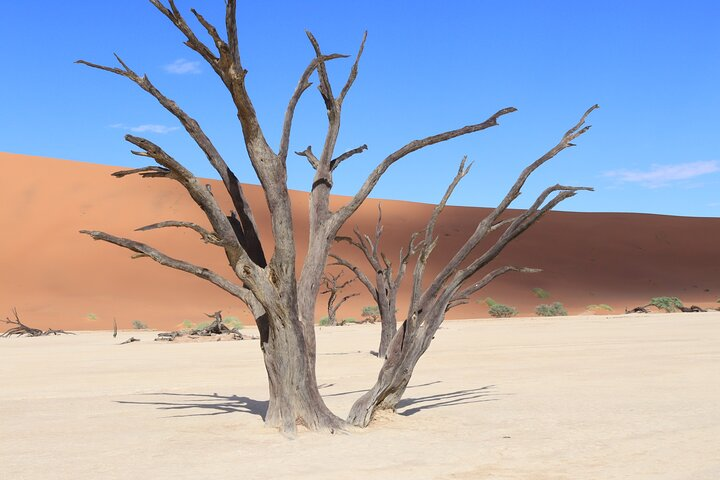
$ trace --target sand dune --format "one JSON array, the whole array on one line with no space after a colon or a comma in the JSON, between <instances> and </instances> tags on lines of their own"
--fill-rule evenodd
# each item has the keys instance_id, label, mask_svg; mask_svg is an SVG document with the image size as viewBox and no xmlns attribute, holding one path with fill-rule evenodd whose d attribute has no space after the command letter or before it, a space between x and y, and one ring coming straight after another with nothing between
<instances>
[{"instance_id":1,"label":"sand dune","mask_svg":"<svg viewBox=\"0 0 720 480\"><path fill-rule=\"evenodd\" d=\"M0 191L0 223L4 233L0 239L0 316L8 315L13 305L32 326L74 329L109 329L114 317L122 328L129 328L135 319L158 329L174 328L184 321L204 322L203 312L221 310L250 324L249 312L234 298L196 278L158 266L148 259L131 260L128 251L92 240L78 233L82 229L97 229L147 242L174 256L194 261L233 277L219 248L202 244L195 232L175 231L134 232L134 228L168 219L206 222L182 189L171 181L134 178L116 179L110 176L115 167L4 153L0 153L0 166L6 178ZM521 314L531 315L537 303L562 301L571 313L581 313L588 304L608 304L618 311L646 302L651 296L676 295L687 303L714 304L720 295L720 258L717 254L717 240L720 236L720 219L613 213L552 213L502 254L501 263L542 268L543 273L532 275L507 275L477 294L477 300L487 296L520 309ZM422 228L432 209L431 205L382 200L385 223L383 250L394 257L412 232ZM441 238L427 272L434 273L472 231L478 219L488 210L480 208L449 207L437 226ZM292 192L298 250L302 255L307 245L307 194ZM346 234L356 225L368 233L374 228L378 200L368 200L347 225ZM270 238L267 213L259 187L247 186L247 193L255 207L264 238ZM369 295L357 283L354 290L363 293L342 307L340 317L359 317L362 306L371 304ZM486 304L474 302L452 311L451 318L487 317ZM356 251L343 247L336 250L357 262L362 262ZM538 286L552 295L540 301L531 290ZM323 317L323 298L318 304L317 318ZM221 188L214 180L209 182L220 196ZM346 200L337 196L335 206ZM400 312L407 307L401 301Z\"/></svg>"}]
</instances>

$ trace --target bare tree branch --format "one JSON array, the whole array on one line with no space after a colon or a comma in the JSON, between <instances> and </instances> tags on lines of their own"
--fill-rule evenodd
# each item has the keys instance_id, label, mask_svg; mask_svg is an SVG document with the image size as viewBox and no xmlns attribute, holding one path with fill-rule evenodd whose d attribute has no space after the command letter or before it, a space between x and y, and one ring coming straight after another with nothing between
<instances>
[{"instance_id":1,"label":"bare tree branch","mask_svg":"<svg viewBox=\"0 0 720 480\"><path fill-rule=\"evenodd\" d=\"M278 156L283 159L287 156L291 130L295 109L302 95L311 84L308 79L317 68L319 64L323 64L327 61L339 58L346 58L346 55L336 54L332 54L314 58L306 68L301 77L292 96L289 101L285 114Z\"/></svg>"},{"instance_id":2,"label":"bare tree branch","mask_svg":"<svg viewBox=\"0 0 720 480\"><path fill-rule=\"evenodd\" d=\"M474 293L482 289L498 277L509 272L532 273L538 273L542 271L541 269L523 267L521 268L510 266L505 266L496 269L490 272L478 281L460 291L457 291L452 298L452 301L455 302L469 298Z\"/></svg>"},{"instance_id":3,"label":"bare tree branch","mask_svg":"<svg viewBox=\"0 0 720 480\"><path fill-rule=\"evenodd\" d=\"M311 145L309 146L303 151L298 151L294 153L299 156L304 156L308 161L312 167L316 170L318 169L320 165L319 161L312 151Z\"/></svg>"},{"instance_id":4,"label":"bare tree branch","mask_svg":"<svg viewBox=\"0 0 720 480\"><path fill-rule=\"evenodd\" d=\"M367 145L361 145L361 146L348 151L342 154L331 161L330 166L330 170L333 171L344 161L356 154L361 153L368 148Z\"/></svg>"},{"instance_id":5,"label":"bare tree branch","mask_svg":"<svg viewBox=\"0 0 720 480\"><path fill-rule=\"evenodd\" d=\"M425 231L425 236L420 253L413 272L413 283L409 311L413 312L422 292L422 282L427 262L431 253L437 244L437 237L434 236L434 228L440 215L446 206L448 201L458 184L469 172L472 166L472 163L466 167L467 155L460 162L457 173L447 188L441 200L435 207L427 224Z\"/></svg>"},{"instance_id":6,"label":"bare tree branch","mask_svg":"<svg viewBox=\"0 0 720 480\"><path fill-rule=\"evenodd\" d=\"M424 291L419 299L414 304L424 304L426 300L434 297L450 277L455 273L455 279L460 278L456 268L468 257L472 251L485 237L496 223L498 219L518 196L527 179L535 170L565 149L572 145L572 141L589 130L589 126L583 126L589 114L599 107L595 104L585 112L578 123L569 130L556 145L524 169L506 195L494 210L480 222L471 236L435 278L431 285ZM490 253L496 250L494 246L480 258L489 258ZM552 204L553 206L568 197L562 193L562 197ZM500 251L508 242L496 244ZM522 216L513 222L524 222ZM512 224L506 231L504 235L514 228ZM531 224L527 224L524 228L516 233L519 234ZM477 259L473 264L482 263L481 259ZM477 271L477 267L470 275Z\"/></svg>"},{"instance_id":7,"label":"bare tree branch","mask_svg":"<svg viewBox=\"0 0 720 480\"><path fill-rule=\"evenodd\" d=\"M140 174L142 178L159 177L166 178L172 175L170 170L164 167L152 166L144 167L135 169L123 170L112 173L112 176L119 178L129 175L136 174ZM148 154L143 156L149 156Z\"/></svg>"},{"instance_id":8,"label":"bare tree branch","mask_svg":"<svg viewBox=\"0 0 720 480\"><path fill-rule=\"evenodd\" d=\"M158 263L165 266L192 274L205 280L209 281L234 296L240 299L250 307L257 306L257 301L249 290L233 283L209 269L202 267L180 260L171 257L146 244L138 242L125 238L115 236L99 231L94 231L82 230L79 232L90 236L95 240L101 240L119 246L146 256Z\"/></svg>"},{"instance_id":9,"label":"bare tree branch","mask_svg":"<svg viewBox=\"0 0 720 480\"><path fill-rule=\"evenodd\" d=\"M333 215L332 220L333 229L339 229L344 223L368 196L386 170L394 163L409 154L423 148L461 136L480 131L498 125L498 119L502 116L517 111L513 106L498 111L482 123L471 125L412 141L388 156L373 170L361 188L350 201Z\"/></svg>"},{"instance_id":10,"label":"bare tree branch","mask_svg":"<svg viewBox=\"0 0 720 480\"><path fill-rule=\"evenodd\" d=\"M367 31L365 31L354 63L349 76L338 98L338 102L341 106L344 101L345 97L352 86L357 76L359 63L361 57L363 52L365 43L367 38Z\"/></svg>"},{"instance_id":11,"label":"bare tree branch","mask_svg":"<svg viewBox=\"0 0 720 480\"><path fill-rule=\"evenodd\" d=\"M266 265L265 256L259 239L257 226L250 206L245 196L239 181L196 120L191 117L174 102L161 93L150 81L147 76L141 77L131 69L116 55L124 70L100 65L80 60L76 62L98 69L110 72L128 78L155 98L164 107L179 120L187 132L205 154L209 162L219 174L229 193L235 209L238 213L242 230L242 237L237 239L242 242L244 247L253 261L262 268ZM152 1L159 8L160 2ZM170 6L176 11L173 1Z\"/></svg>"},{"instance_id":12,"label":"bare tree branch","mask_svg":"<svg viewBox=\"0 0 720 480\"><path fill-rule=\"evenodd\" d=\"M209 231L197 224L190 222L169 220L137 228L136 231L147 231L162 228L174 227L183 228L188 228L193 230L200 234L204 242L215 245L222 246L223 244L217 234Z\"/></svg>"}]
</instances>

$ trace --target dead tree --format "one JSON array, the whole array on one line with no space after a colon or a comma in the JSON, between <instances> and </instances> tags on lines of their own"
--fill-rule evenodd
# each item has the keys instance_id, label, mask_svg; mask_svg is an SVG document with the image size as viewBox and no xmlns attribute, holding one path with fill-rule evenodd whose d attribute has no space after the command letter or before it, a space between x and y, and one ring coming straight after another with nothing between
<instances>
[{"instance_id":1,"label":"dead tree","mask_svg":"<svg viewBox=\"0 0 720 480\"><path fill-rule=\"evenodd\" d=\"M0 337L10 337L14 335L18 336L29 336L31 337L66 334L74 335L74 332L67 332L63 330L48 329L44 331L36 328L30 327L22 323L17 312L16 308L11 309L16 320L12 320L6 317L4 323L16 325L0 335Z\"/></svg>"},{"instance_id":2,"label":"dead tree","mask_svg":"<svg viewBox=\"0 0 720 480\"><path fill-rule=\"evenodd\" d=\"M347 78L339 93L333 91L326 66L327 62L347 56L338 54L324 54L314 36L306 33L315 54L303 72L288 102L277 148L269 145L245 84L248 72L241 60L236 24L236 0L226 0L224 35L196 10L190 10L211 41L206 43L196 35L172 0L149 0L180 31L187 46L205 60L227 89L237 114L247 155L263 189L273 237L269 242L260 238L252 209L236 175L196 120L169 98L145 75L140 75L117 56L118 68L83 61L79 63L125 78L145 91L178 120L218 173L232 202L232 212L223 211L213 195L186 167L158 145L145 138L127 135L126 140L137 147L133 154L154 160L156 165L116 172L115 177L137 174L144 178L173 180L183 187L208 218L209 227L176 219L158 223L140 229L189 228L197 232L205 242L222 249L237 279L232 281L204 267L171 257L147 244L95 230L81 231L94 239L115 244L163 265L191 274L210 282L247 304L256 320L261 336L261 345L269 382L269 404L264 423L292 435L300 423L309 429L334 432L345 427L346 423L327 408L319 392L315 373L316 349L314 314L319 288L331 245L339 230L369 195L383 174L397 161L416 151L441 142L496 126L501 117L517 110L512 107L501 109L481 122L412 141L386 156L379 162L359 189L346 204L335 210L328 208L334 173L341 164L367 149L366 144L339 154L335 151L340 128L343 103L356 78L365 40L364 36ZM295 109L315 72L328 119L325 140L318 155L309 146L296 154L306 158L315 171L309 197L309 238L307 252L299 275L296 269L296 245L287 179L287 164Z\"/></svg>"},{"instance_id":3,"label":"dead tree","mask_svg":"<svg viewBox=\"0 0 720 480\"><path fill-rule=\"evenodd\" d=\"M224 324L221 311L217 311L211 314L205 314L206 316L215 319L210 323L203 327L182 332L178 331L166 332L161 332L157 334L155 341L169 341L171 342L180 337L188 337L192 338L216 336L230 336L234 340L244 340L245 336L240 332L238 328L230 328Z\"/></svg>"},{"instance_id":4,"label":"dead tree","mask_svg":"<svg viewBox=\"0 0 720 480\"><path fill-rule=\"evenodd\" d=\"M388 347L397 330L396 309L398 289L405 275L409 260L417 251L421 244L416 244L417 233L412 235L406 250L400 250L397 272L393 272L393 265L391 261L380 249L379 245L383 231L381 206L378 204L378 218L373 238L361 233L356 226L354 230L355 238L344 236L338 236L335 241L348 243L361 251L375 273L374 283L359 267L348 260L336 254L331 253L330 256L335 259L334 265L344 266L353 272L360 281L368 290L377 304L381 321L381 335L378 353L378 358L385 358Z\"/></svg>"},{"instance_id":5,"label":"dead tree","mask_svg":"<svg viewBox=\"0 0 720 480\"><path fill-rule=\"evenodd\" d=\"M341 305L351 298L359 295L359 293L353 293L343 297L338 300L338 293L354 282L355 278L352 278L342 283L338 283L343 273L336 274L338 275L328 274L324 275L322 279L322 283L324 290L319 291L322 295L327 294L329 295L327 303L328 309L328 326L337 326L337 321L336 314Z\"/></svg>"},{"instance_id":6,"label":"dead tree","mask_svg":"<svg viewBox=\"0 0 720 480\"><path fill-rule=\"evenodd\" d=\"M468 302L469 297L496 278L509 272L537 272L537 269L511 266L488 268L489 263L495 260L505 247L562 201L575 195L579 190L592 190L591 188L556 185L545 189L528 209L514 217L506 219L503 215L518 196L528 177L539 167L573 144L574 140L586 132L591 127L584 125L587 118L597 105L586 111L578 123L565 133L559 143L523 170L499 205L479 222L473 233L435 277L427 287L423 288L423 278L428 259L439 239L433 234L436 222L458 182L469 172L470 166L465 167L465 158L461 163L458 171L440 203L436 206L426 227L423 243L413 273L413 285L409 311L406 319L391 342L387 356L374 386L353 404L347 421L358 426L366 426L378 410L394 410L406 389L418 360L426 351L450 308ZM481 252L473 253L478 245L495 231L500 232L490 247ZM473 278L482 271L484 275L478 279Z\"/></svg>"}]
</instances>

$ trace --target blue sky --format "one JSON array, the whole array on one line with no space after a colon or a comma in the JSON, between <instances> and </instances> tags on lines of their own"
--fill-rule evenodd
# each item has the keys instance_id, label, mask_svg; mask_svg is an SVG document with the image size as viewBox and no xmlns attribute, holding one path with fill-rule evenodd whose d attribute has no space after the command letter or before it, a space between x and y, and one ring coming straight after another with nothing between
<instances>
[{"instance_id":1,"label":"blue sky","mask_svg":"<svg viewBox=\"0 0 720 480\"><path fill-rule=\"evenodd\" d=\"M594 127L571 148L537 172L517 206L526 206L543 187L556 183L592 186L597 190L566 201L560 209L576 211L624 211L697 216L720 216L720 5L713 1L547 1L389 1L337 2L309 0L239 2L240 45L251 94L268 138L276 146L285 106L299 76L314 54L303 30L312 30L325 52L355 54L364 29L370 32L357 81L346 101L338 152L367 143L370 150L344 163L335 175L335 194L353 194L371 168L386 155L411 140L482 120L502 107L515 106L519 111L503 118L500 126L416 153L393 165L372 196L436 203L464 154L476 163L450 202L457 205L492 206L501 198L520 170L550 147L594 102L602 106L589 120ZM83 1L58 2L6 2L0 22L0 58L5 69L0 90L0 151L12 152L126 166L142 166L122 137L128 132L149 136L202 177L214 173L176 122L155 101L128 80L72 63L78 59L113 65L115 51L137 71L147 73L154 83L200 122L244 182L256 182L244 153L238 124L224 87L198 56L182 45L180 33L145 0ZM291 149L321 148L326 120L318 92L311 87L298 107ZM187 17L192 6L220 26L224 9L222 0L177 0ZM290 160L290 188L307 190L313 172L302 157ZM336 84L343 84L351 59L334 61L330 73Z\"/></svg>"}]
</instances>

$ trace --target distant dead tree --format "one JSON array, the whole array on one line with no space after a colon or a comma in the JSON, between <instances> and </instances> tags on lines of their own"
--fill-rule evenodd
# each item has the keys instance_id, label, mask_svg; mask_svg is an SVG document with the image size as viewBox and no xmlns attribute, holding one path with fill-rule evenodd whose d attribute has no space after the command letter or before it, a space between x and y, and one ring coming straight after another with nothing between
<instances>
[{"instance_id":1,"label":"distant dead tree","mask_svg":"<svg viewBox=\"0 0 720 480\"><path fill-rule=\"evenodd\" d=\"M413 234L406 249L401 248L396 272L394 271L392 262L381 250L379 246L383 231L381 206L378 204L378 218L373 238L364 234L355 226L354 230L355 238L344 236L335 237L338 242L346 242L361 251L374 272L374 281L367 275L359 267L340 255L332 253L329 255L336 261L331 265L339 265L351 270L370 293L377 305L381 321L381 336L378 351L378 355L381 359L386 357L388 347L397 330L396 308L398 291L400 285L405 275L408 262L415 253L420 245L415 243L417 233Z\"/></svg>"},{"instance_id":2,"label":"distant dead tree","mask_svg":"<svg viewBox=\"0 0 720 480\"><path fill-rule=\"evenodd\" d=\"M3 322L14 326L7 330L7 331L0 335L0 337L23 336L27 336L32 337L54 335L67 334L74 335L74 332L67 332L63 330L48 329L44 331L36 328L30 327L22 323L15 307L12 311L15 318L14 321L7 317Z\"/></svg>"},{"instance_id":3,"label":"distant dead tree","mask_svg":"<svg viewBox=\"0 0 720 480\"><path fill-rule=\"evenodd\" d=\"M343 225L369 195L381 177L394 163L412 153L432 145L496 126L500 118L515 111L513 107L500 109L481 122L411 141L382 159L346 204L334 210L329 207L334 172L346 161L367 149L365 144L339 154L335 152L340 128L343 103L356 79L365 41L364 36L347 78L338 94L331 86L326 63L346 55L323 53L315 37L306 33L315 54L301 75L287 105L277 148L270 147L246 86L247 71L241 60L237 31L236 0L225 1L224 35L196 10L190 10L211 41L206 43L196 35L173 1L149 0L184 36L185 44L207 62L227 89L237 114L247 155L264 191L266 206L270 213L272 239L261 240L252 208L236 175L196 120L165 94L145 75L140 75L117 56L119 67L111 67L80 60L82 64L128 79L147 93L177 119L217 172L230 198L233 210L224 212L213 194L180 162L158 145L145 138L126 134L126 140L136 147L133 154L154 160L156 165L116 172L116 178L138 173L143 178L172 180L180 185L203 211L210 226L205 226L181 220L164 221L139 229L188 228L197 232L206 243L222 249L237 279L232 281L207 268L172 257L147 244L95 230L81 231L94 239L115 244L167 267L189 273L214 284L248 305L260 331L262 349L269 382L269 404L264 423L292 436L300 424L311 430L333 432L344 429L347 423L328 410L319 392L315 371L316 355L314 316L318 292L331 245ZM295 108L315 72L328 120L324 144L317 155L310 146L296 153L304 157L315 171L309 198L309 235L307 251L300 272L296 271L297 252L287 180L287 165ZM409 327L403 327L403 338L411 338L418 322L437 322L433 312L444 312L447 293L438 296L437 290L448 287L444 279L415 303L422 307ZM563 199L575 191L560 186L545 195L559 191ZM508 230L513 238L526 227L526 221ZM398 358L391 354L385 365L397 364ZM382 379L391 372L383 367ZM372 398L380 398L374 388ZM548 209L558 203L550 201Z\"/></svg>"},{"instance_id":4,"label":"distant dead tree","mask_svg":"<svg viewBox=\"0 0 720 480\"><path fill-rule=\"evenodd\" d=\"M319 293L323 295L325 294L329 295L327 303L328 309L328 326L337 326L337 320L336 315L338 310L345 302L351 298L359 295L359 293L353 293L343 296L338 301L338 295L343 289L352 284L356 279L352 278L344 282L340 283L341 273L335 275L328 273L323 276L322 281L323 289Z\"/></svg>"}]
</instances>

